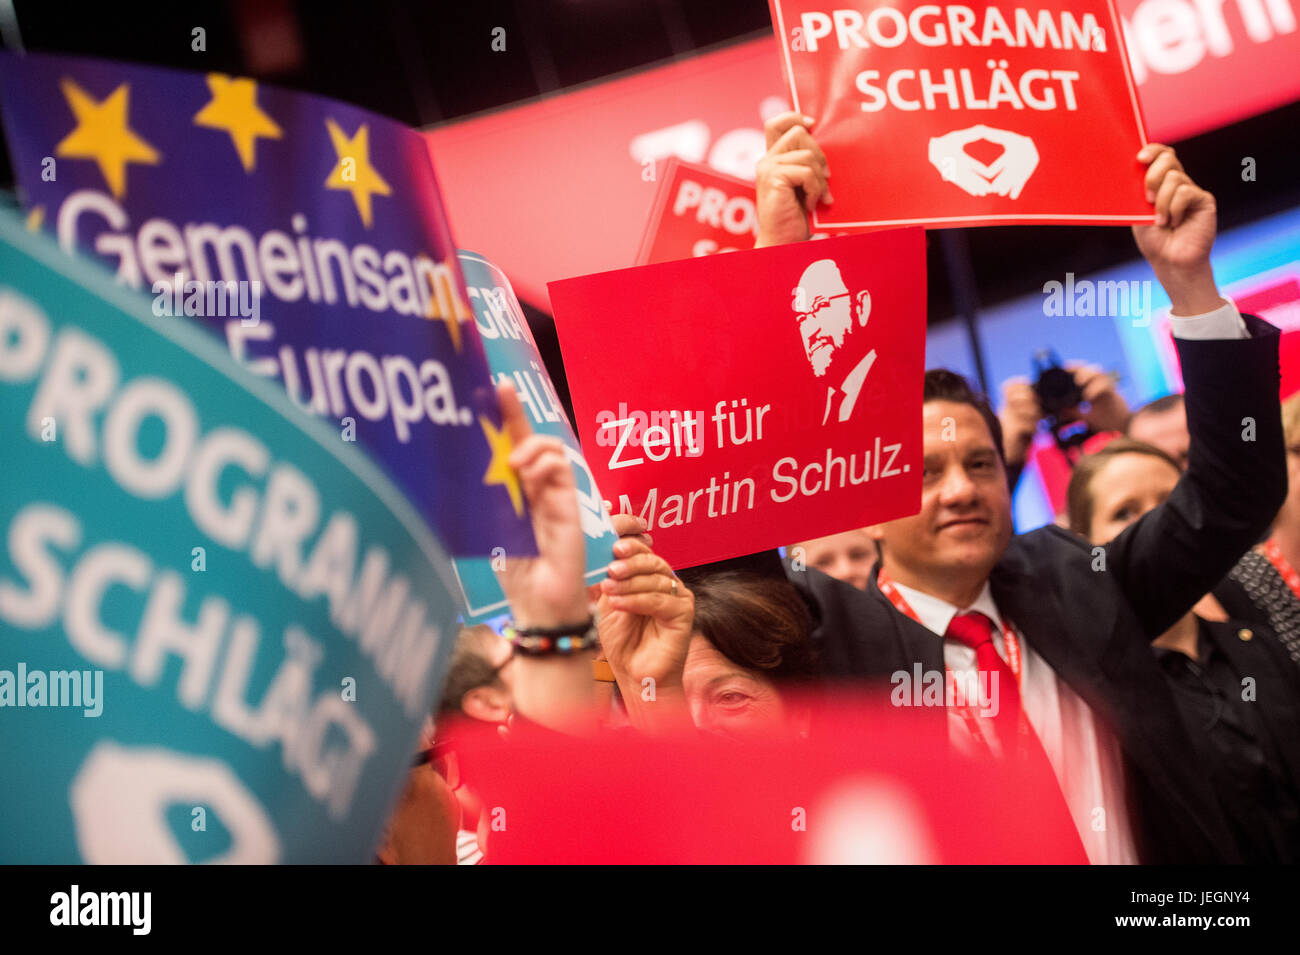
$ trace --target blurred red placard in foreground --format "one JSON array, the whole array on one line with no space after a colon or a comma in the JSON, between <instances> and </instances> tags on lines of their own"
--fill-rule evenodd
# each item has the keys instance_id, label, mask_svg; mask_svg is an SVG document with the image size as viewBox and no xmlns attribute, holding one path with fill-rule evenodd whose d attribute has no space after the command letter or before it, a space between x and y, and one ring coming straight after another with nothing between
<instances>
[{"instance_id":1,"label":"blurred red placard in foreground","mask_svg":"<svg viewBox=\"0 0 1300 955\"><path fill-rule=\"evenodd\" d=\"M943 740L944 710L894 709L885 701L843 699L818 705L809 736L741 743L703 734L677 739L650 738L622 730L594 740L516 731L509 742L489 745L466 760L466 781L480 791L494 825L488 835L486 861L496 864L798 864L1018 864L1087 863L1052 777L1007 765L970 761L950 754Z\"/></svg>"}]
</instances>

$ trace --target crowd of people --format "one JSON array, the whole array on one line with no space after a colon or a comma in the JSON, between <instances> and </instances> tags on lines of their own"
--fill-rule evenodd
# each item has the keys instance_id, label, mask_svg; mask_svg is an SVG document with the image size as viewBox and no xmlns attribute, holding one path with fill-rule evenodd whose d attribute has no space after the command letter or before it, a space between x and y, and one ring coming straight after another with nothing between
<instances>
[{"instance_id":1,"label":"crowd of people","mask_svg":"<svg viewBox=\"0 0 1300 955\"><path fill-rule=\"evenodd\" d=\"M500 577L512 614L502 636L482 625L461 630L438 712L379 854L384 862L474 862L493 859L487 815L462 758L467 737L487 741L524 724L563 734L700 732L726 737L739 747L756 736L811 732L801 690L888 686L890 674L913 669L997 678L998 707L954 705L938 709L948 747L997 759L1037 760L1051 772L1090 863L1295 863L1300 856L1300 397L1279 406L1278 331L1221 297L1209 261L1216 228L1215 200L1191 180L1172 149L1151 143L1138 154L1156 221L1133 229L1136 244L1167 293L1186 392L1130 411L1106 372L1082 362L1068 365L1083 400L1074 413L1091 436L1073 465L1065 506L1055 525L1014 535L1011 498L1044 412L1027 381L1007 382L1000 415L961 375L935 368L924 375L922 500L912 516L815 540L788 541L782 562L745 559L688 569L669 567L636 515L612 515L619 537L606 579L588 589L575 481L559 440L535 435L509 385L499 393L517 470L531 511L540 555L508 560ZM757 167L758 247L806 240L810 209L830 200L826 159L797 113L767 122L768 151Z\"/></svg>"}]
</instances>

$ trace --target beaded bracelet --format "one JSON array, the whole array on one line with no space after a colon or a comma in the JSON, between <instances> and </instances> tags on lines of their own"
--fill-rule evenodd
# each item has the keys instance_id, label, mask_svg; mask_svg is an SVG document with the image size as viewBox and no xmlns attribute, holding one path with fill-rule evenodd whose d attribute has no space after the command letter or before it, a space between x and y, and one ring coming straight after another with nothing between
<instances>
[{"instance_id":1,"label":"beaded bracelet","mask_svg":"<svg viewBox=\"0 0 1300 955\"><path fill-rule=\"evenodd\" d=\"M593 649L598 646L598 637L594 617L581 624L549 628L534 627L518 628L509 623L502 627L502 634L512 645L516 651L525 655L538 656L553 654L571 654Z\"/></svg>"}]
</instances>

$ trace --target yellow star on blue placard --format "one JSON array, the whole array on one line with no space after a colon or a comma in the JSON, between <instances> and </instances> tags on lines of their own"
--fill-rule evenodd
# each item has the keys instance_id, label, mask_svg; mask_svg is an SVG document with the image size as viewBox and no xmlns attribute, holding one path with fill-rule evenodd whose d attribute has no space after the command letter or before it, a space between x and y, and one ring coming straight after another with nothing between
<instances>
[{"instance_id":1,"label":"yellow star on blue placard","mask_svg":"<svg viewBox=\"0 0 1300 955\"><path fill-rule=\"evenodd\" d=\"M371 199L374 194L389 196L392 189L371 164L369 154L368 125L362 123L352 138L347 137L333 120L327 120L326 125L338 162L326 180L326 188L351 192L364 226L370 228L372 221Z\"/></svg>"},{"instance_id":2,"label":"yellow star on blue placard","mask_svg":"<svg viewBox=\"0 0 1300 955\"><path fill-rule=\"evenodd\" d=\"M71 78L64 78L59 85L77 121L77 126L55 146L55 155L66 158L91 159L96 162L114 196L120 200L125 194L127 164L131 162L153 165L160 163L161 153L130 129L127 122L129 91L129 83L122 83L105 100L97 102Z\"/></svg>"},{"instance_id":3,"label":"yellow star on blue placard","mask_svg":"<svg viewBox=\"0 0 1300 955\"><path fill-rule=\"evenodd\" d=\"M523 515L523 502L522 491L517 473L510 465L508 460L514 446L505 430L499 430L485 417L480 416L478 420L483 430L491 451L491 460L482 481L485 486L504 485L509 494L516 515Z\"/></svg>"},{"instance_id":4,"label":"yellow star on blue placard","mask_svg":"<svg viewBox=\"0 0 1300 955\"><path fill-rule=\"evenodd\" d=\"M277 139L282 138L282 130L256 103L256 82L248 78L234 78L213 72L206 79L213 98L194 117L193 124L227 132L230 136L246 173L251 173L255 167L256 141L259 137Z\"/></svg>"}]
</instances>

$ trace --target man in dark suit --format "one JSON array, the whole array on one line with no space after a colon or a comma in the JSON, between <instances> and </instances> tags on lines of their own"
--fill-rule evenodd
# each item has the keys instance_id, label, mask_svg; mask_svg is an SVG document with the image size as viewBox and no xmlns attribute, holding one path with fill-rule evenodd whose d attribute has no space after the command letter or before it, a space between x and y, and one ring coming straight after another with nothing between
<instances>
[{"instance_id":1,"label":"man in dark suit","mask_svg":"<svg viewBox=\"0 0 1300 955\"><path fill-rule=\"evenodd\" d=\"M1002 725L983 727L967 708L945 707L951 745L960 749L977 742L994 753L1034 749L1049 760L1091 862L1237 862L1234 842L1207 780L1197 773L1194 752L1146 635L1162 633L1209 591L1263 532L1286 494L1286 472L1278 406L1278 331L1257 318L1243 317L1219 295L1208 259L1216 228L1215 200L1186 176L1171 149L1151 144L1137 158L1148 165L1146 187L1156 209L1156 225L1134 227L1135 240L1168 294L1184 379L1191 446L1187 471L1169 498L1105 547L1093 547L1056 527L1014 537L998 422L987 403L951 372L927 374L924 404L924 475L920 513L871 529L882 558L865 592L812 571L791 574L821 618L815 637L829 678L886 678L920 664L925 671L991 675L1002 681ZM790 134L802 121L791 113L768 122L769 153L759 165L760 245L804 239L790 205L802 211L824 194L826 165L806 132Z\"/></svg>"}]
</instances>

